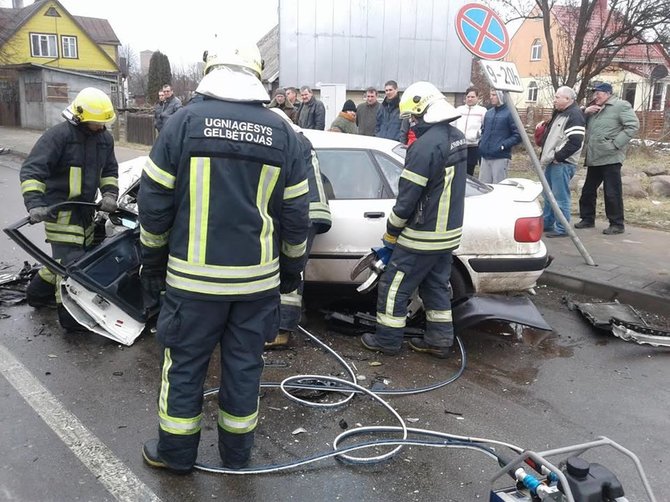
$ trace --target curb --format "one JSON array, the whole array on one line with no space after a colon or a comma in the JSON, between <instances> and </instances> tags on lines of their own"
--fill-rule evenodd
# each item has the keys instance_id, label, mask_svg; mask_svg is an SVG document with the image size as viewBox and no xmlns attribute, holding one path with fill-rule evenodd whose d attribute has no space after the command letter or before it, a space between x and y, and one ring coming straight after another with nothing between
<instances>
[{"instance_id":1,"label":"curb","mask_svg":"<svg viewBox=\"0 0 670 502\"><path fill-rule=\"evenodd\" d=\"M651 294L640 289L628 288L623 288L611 283L580 278L554 271L545 270L538 280L538 284L542 284L566 290L571 292L600 298L609 301L617 301L655 314L666 315L670 310L670 298L664 296Z\"/></svg>"}]
</instances>

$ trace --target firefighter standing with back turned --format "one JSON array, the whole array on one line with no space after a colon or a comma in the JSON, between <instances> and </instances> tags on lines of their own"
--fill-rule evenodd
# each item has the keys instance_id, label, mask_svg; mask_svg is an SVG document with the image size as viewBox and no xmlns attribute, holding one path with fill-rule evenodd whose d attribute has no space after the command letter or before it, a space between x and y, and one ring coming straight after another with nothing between
<instances>
[{"instance_id":1,"label":"firefighter standing with back turned","mask_svg":"<svg viewBox=\"0 0 670 502\"><path fill-rule=\"evenodd\" d=\"M21 187L25 205L29 212L31 223L44 222L47 240L51 245L53 258L65 265L80 257L93 242L95 209L91 207L65 207L52 214L48 214L48 206L65 201L95 202L98 189L103 194L99 209L108 212L117 210L118 182L118 165L115 157L113 137L106 129L116 118L111 100L104 92L96 88L85 88L79 92L73 101L63 112L65 121L49 129L41 136L24 162L20 171ZM34 307L52 305L56 302L60 324L67 330L84 330L62 306L60 299L60 278L44 266L32 279L27 289L27 302Z\"/></svg>"},{"instance_id":2,"label":"firefighter standing with back turned","mask_svg":"<svg viewBox=\"0 0 670 502\"><path fill-rule=\"evenodd\" d=\"M288 124L262 105L270 100L260 80L262 64L257 46L220 42L216 49L206 54L205 75L195 92L201 96L174 114L163 128L143 171L138 199L142 256L141 279L149 307L166 281L166 293L157 324L157 338L163 349L162 380L158 402L159 438L145 442L142 455L147 464L177 473L190 473L196 460L202 420L203 387L211 354L220 343L221 359L218 423L219 451L225 468L238 469L248 465L258 420L259 390L265 342L275 338L279 322L279 295L297 289L304 266L308 221L308 183L298 140Z\"/></svg>"},{"instance_id":3,"label":"firefighter standing with back turned","mask_svg":"<svg viewBox=\"0 0 670 502\"><path fill-rule=\"evenodd\" d=\"M408 301L417 287L423 303L426 317L426 330L423 338L412 338L409 343L411 349L445 359L454 341L449 286L453 250L458 247L461 239L465 193L467 148L463 133L449 123L460 116L435 86L427 82L417 82L407 87L399 104L401 118L411 118L417 138L407 150L404 169L400 176L397 199L387 222L387 231L383 237L384 245L393 249L389 263L381 277L378 288L376 333L365 333L360 340L365 348L391 355L400 353L406 321Z\"/></svg>"},{"instance_id":4,"label":"firefighter standing with back turned","mask_svg":"<svg viewBox=\"0 0 670 502\"><path fill-rule=\"evenodd\" d=\"M289 123L296 133L307 169L309 209L310 224L307 241L306 255L309 256L314 237L318 234L326 233L332 225L331 215L323 177L320 171L318 158L310 140L302 133L302 129L293 123L287 115L278 108L269 108ZM279 349L286 348L289 343L290 335L296 331L301 318L304 281L302 281L296 290L281 295L280 322L278 334L274 341L266 343L266 349Z\"/></svg>"}]
</instances>

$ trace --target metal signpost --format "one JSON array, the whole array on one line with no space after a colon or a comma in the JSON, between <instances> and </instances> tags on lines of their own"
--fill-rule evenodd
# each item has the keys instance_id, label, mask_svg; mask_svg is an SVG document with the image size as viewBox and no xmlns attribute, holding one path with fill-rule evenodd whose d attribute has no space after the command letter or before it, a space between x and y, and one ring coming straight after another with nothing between
<instances>
[{"instance_id":1,"label":"metal signpost","mask_svg":"<svg viewBox=\"0 0 670 502\"><path fill-rule=\"evenodd\" d=\"M539 160L509 93L514 92L523 92L523 86L515 64L510 62L498 61L507 54L510 44L510 39L504 24L494 11L483 5L471 3L462 7L456 15L456 30L461 43L475 56L480 58L479 62L492 88L499 91L503 91L504 101L508 107L521 136L523 143L544 190L543 196L550 204L556 217L564 227L587 264L592 266L596 265L590 255L561 211L547 181Z\"/></svg>"}]
</instances>

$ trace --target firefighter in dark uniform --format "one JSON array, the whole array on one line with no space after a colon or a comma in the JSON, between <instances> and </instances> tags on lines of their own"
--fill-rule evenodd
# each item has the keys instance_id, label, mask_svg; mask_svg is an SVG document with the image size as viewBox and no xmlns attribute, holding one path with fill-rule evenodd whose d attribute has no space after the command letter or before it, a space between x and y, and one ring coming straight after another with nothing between
<instances>
[{"instance_id":1,"label":"firefighter in dark uniform","mask_svg":"<svg viewBox=\"0 0 670 502\"><path fill-rule=\"evenodd\" d=\"M285 113L277 108L271 108L271 110L289 123L297 134L303 157L307 167L307 176L309 187L308 197L309 201L309 216L310 224L308 236L306 254L309 255L315 235L326 233L332 225L331 215L323 179L320 170L318 158L309 139L302 133L302 129L293 123ZM274 341L266 343L266 349L279 349L288 346L290 335L296 331L301 318L302 308L302 298L304 287L304 281L301 281L300 285L296 290L281 295L280 322L278 334Z\"/></svg>"},{"instance_id":2,"label":"firefighter in dark uniform","mask_svg":"<svg viewBox=\"0 0 670 502\"><path fill-rule=\"evenodd\" d=\"M63 263L69 263L83 254L94 240L94 207L67 207L49 215L48 206L65 201L95 202L98 188L102 194L100 210L110 212L117 210L118 182L118 165L115 157L113 137L105 128L116 119L111 99L102 91L95 88L86 88L79 92L73 101L63 112L65 121L49 129L42 135L21 167L20 176L22 195L32 223L44 222L47 240L51 244L53 258ZM32 279L27 289L27 301L31 306L38 307L57 304L60 324L67 329L83 329L67 312L60 302L60 278L44 266Z\"/></svg>"},{"instance_id":3,"label":"firefighter in dark uniform","mask_svg":"<svg viewBox=\"0 0 670 502\"><path fill-rule=\"evenodd\" d=\"M393 355L398 354L401 348L406 320L408 301L417 288L423 302L426 318L426 330L423 338L412 338L409 343L411 349L441 358L446 358L454 340L449 287L453 250L459 246L462 228L467 167L467 148L463 134L449 123L459 116L440 91L429 82L415 82L404 92L399 106L402 118L410 118L415 124L416 141L407 149L404 169L401 173L397 201L387 221L387 231L383 238L384 245L393 249L389 264L380 279L377 302L376 333L365 333L361 340L365 348Z\"/></svg>"},{"instance_id":4,"label":"firefighter in dark uniform","mask_svg":"<svg viewBox=\"0 0 670 502\"><path fill-rule=\"evenodd\" d=\"M161 387L158 402L159 438L145 442L142 455L147 464L181 474L191 471L196 460L202 420L203 387L212 351L220 343L221 359L218 423L219 450L224 466L236 470L249 464L258 417L259 391L265 342L274 339L279 325L279 293L297 290L306 258L306 243L309 223L306 170L295 133L288 124L262 105L270 100L260 80L261 58L256 45L224 45L206 54L205 75L195 92L201 96L174 114L162 130L143 171L138 198L142 258L141 279L148 300L155 301L165 281L166 292L157 323L157 338L163 349Z\"/></svg>"}]
</instances>

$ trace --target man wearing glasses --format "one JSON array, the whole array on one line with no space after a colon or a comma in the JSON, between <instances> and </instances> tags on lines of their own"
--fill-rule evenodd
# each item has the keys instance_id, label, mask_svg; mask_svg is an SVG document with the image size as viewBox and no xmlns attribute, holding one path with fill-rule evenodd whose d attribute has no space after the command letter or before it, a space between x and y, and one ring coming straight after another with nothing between
<instances>
[{"instance_id":1,"label":"man wearing glasses","mask_svg":"<svg viewBox=\"0 0 670 502\"><path fill-rule=\"evenodd\" d=\"M390 80L385 83L385 97L377 112L377 122L375 136L400 141L401 131L401 120L399 116L399 106L400 98L398 94L398 87L397 82Z\"/></svg>"}]
</instances>

